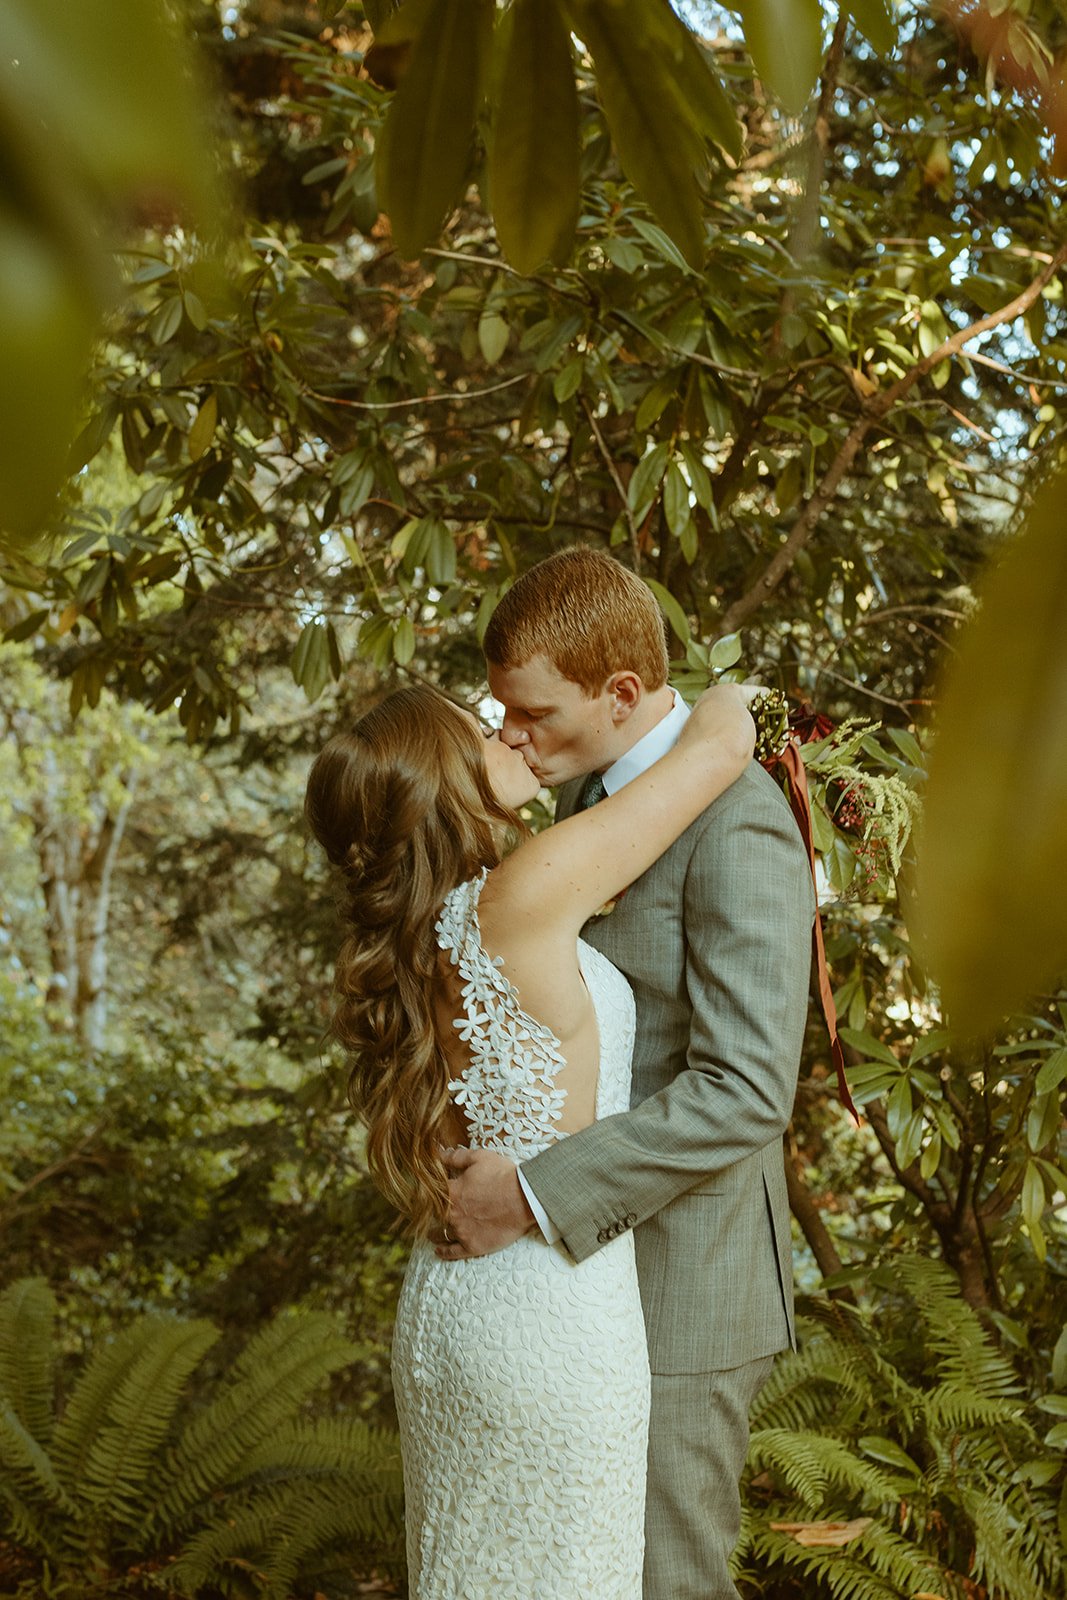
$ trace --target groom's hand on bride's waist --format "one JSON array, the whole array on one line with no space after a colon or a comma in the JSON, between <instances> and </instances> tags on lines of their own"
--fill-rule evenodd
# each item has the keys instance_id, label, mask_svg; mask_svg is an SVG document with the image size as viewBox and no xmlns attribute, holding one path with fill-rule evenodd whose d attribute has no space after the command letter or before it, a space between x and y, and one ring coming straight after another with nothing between
<instances>
[{"instance_id":1,"label":"groom's hand on bride's waist","mask_svg":"<svg viewBox=\"0 0 1067 1600\"><path fill-rule=\"evenodd\" d=\"M435 1244L437 1256L445 1260L455 1260L490 1254L505 1247L537 1225L518 1180L516 1164L496 1151L460 1147L442 1152L450 1178L451 1207L448 1223Z\"/></svg>"}]
</instances>

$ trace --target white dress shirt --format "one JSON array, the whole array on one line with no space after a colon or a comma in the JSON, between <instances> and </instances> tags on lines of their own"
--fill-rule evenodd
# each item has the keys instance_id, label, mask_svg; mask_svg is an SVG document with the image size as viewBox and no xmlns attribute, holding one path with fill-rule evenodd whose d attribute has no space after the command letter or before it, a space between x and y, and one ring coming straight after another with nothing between
<instances>
[{"instance_id":1,"label":"white dress shirt","mask_svg":"<svg viewBox=\"0 0 1067 1600\"><path fill-rule=\"evenodd\" d=\"M690 713L683 699L672 689L674 703L671 710L646 734L601 774L606 794L610 796L641 775L673 748ZM538 1225L547 1242L556 1243L561 1236L530 1187L519 1166L518 1181Z\"/></svg>"}]
</instances>

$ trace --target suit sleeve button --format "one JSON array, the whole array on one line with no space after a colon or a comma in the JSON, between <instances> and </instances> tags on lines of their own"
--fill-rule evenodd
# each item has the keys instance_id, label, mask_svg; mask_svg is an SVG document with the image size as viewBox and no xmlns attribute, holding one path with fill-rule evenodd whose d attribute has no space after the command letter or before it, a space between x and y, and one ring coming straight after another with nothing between
<instances>
[{"instance_id":1,"label":"suit sleeve button","mask_svg":"<svg viewBox=\"0 0 1067 1600\"><path fill-rule=\"evenodd\" d=\"M626 1217L625 1220L627 1227L631 1227L636 1226L637 1218L635 1213L629 1212Z\"/></svg>"}]
</instances>

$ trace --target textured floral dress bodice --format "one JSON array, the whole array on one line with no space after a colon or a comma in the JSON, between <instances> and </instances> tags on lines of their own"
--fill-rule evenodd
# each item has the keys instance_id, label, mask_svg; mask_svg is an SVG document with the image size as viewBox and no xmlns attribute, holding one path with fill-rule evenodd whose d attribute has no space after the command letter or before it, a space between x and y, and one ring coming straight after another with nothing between
<instances>
[{"instance_id":1,"label":"textured floral dress bodice","mask_svg":"<svg viewBox=\"0 0 1067 1600\"><path fill-rule=\"evenodd\" d=\"M647 1354L630 1233L625 1233L580 1264L533 1232L493 1256L443 1263L425 1242L414 1246L398 1310L393 1353L393 1376L404 1453L409 1576L412 1600L640 1600L649 1384ZM483 947L477 909L485 873L448 894L437 927L438 941L458 972L463 1010L454 1023L469 1060L448 1088L464 1115L472 1146L497 1150L521 1163L566 1134L558 1127L567 1095L554 1082L565 1060L555 1035L522 1009L516 990ZM596 1118L629 1109L634 1000L625 979L600 953L579 941L578 959L596 1014L600 1040Z\"/></svg>"}]
</instances>

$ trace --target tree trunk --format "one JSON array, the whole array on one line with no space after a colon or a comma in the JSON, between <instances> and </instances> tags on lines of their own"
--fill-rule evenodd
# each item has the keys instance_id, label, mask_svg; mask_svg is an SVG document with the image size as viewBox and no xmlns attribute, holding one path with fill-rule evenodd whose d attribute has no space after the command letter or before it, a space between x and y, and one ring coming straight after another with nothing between
<instances>
[{"instance_id":1,"label":"tree trunk","mask_svg":"<svg viewBox=\"0 0 1067 1600\"><path fill-rule=\"evenodd\" d=\"M92 849L85 857L80 887L77 950L78 977L74 1005L75 1026L82 1040L93 1050L102 1049L106 1025L108 998L109 917L114 869L137 787L137 774L131 773L125 779L126 796L115 817L105 816Z\"/></svg>"}]
</instances>

